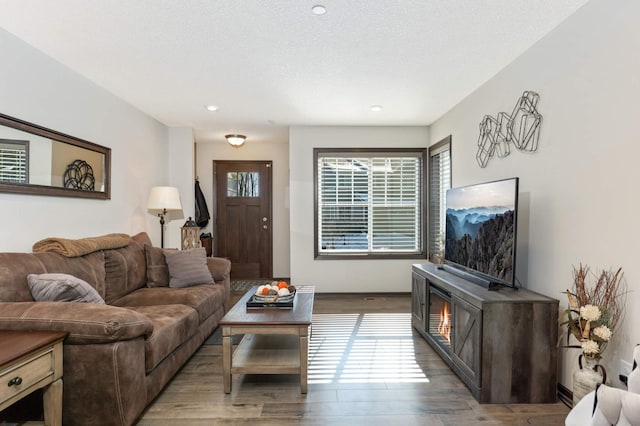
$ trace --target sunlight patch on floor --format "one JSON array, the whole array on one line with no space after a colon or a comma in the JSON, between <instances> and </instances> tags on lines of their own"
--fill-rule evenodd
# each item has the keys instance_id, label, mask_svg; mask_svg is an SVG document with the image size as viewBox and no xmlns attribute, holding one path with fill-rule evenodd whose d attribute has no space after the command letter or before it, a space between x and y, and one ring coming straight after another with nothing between
<instances>
[{"instance_id":1,"label":"sunlight patch on floor","mask_svg":"<svg viewBox=\"0 0 640 426\"><path fill-rule=\"evenodd\" d=\"M313 316L312 334L309 345L308 382L318 384L341 383L383 383L430 382L416 361L410 313L387 314L383 313L364 313L362 314L317 314Z\"/></svg>"}]
</instances>

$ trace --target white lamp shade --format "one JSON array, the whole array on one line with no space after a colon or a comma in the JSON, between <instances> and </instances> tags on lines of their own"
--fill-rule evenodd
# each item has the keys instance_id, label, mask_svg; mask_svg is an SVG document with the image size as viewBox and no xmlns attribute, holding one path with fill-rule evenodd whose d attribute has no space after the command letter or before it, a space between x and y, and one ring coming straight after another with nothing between
<instances>
[{"instance_id":1,"label":"white lamp shade","mask_svg":"<svg viewBox=\"0 0 640 426\"><path fill-rule=\"evenodd\" d=\"M162 186L157 187L153 187L150 194L147 205L148 210L161 210L166 209L167 211L176 210L182 210L178 189L174 187Z\"/></svg>"}]
</instances>

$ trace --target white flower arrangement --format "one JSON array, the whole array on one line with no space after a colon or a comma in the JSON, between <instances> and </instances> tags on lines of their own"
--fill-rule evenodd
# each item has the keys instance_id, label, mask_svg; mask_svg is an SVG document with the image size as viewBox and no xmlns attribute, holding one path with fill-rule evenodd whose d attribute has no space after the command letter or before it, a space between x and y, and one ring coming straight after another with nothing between
<instances>
[{"instance_id":1,"label":"white flower arrangement","mask_svg":"<svg viewBox=\"0 0 640 426\"><path fill-rule=\"evenodd\" d=\"M589 273L589 268L581 264L579 268L574 268L574 292L566 291L569 306L565 313L567 319L561 325L567 325L568 336L573 335L578 341L580 345L567 345L567 347L581 348L584 356L588 358L596 359L600 358L607 344L610 340L616 325L622 313L626 292L621 291L623 274L620 267L615 273L608 271L602 271L599 275L594 286L589 289L586 285L586 280Z\"/></svg>"},{"instance_id":2,"label":"white flower arrangement","mask_svg":"<svg viewBox=\"0 0 640 426\"><path fill-rule=\"evenodd\" d=\"M590 305L580 306L580 317L588 321L598 321L601 315L600 308L596 306L588 304Z\"/></svg>"},{"instance_id":3,"label":"white flower arrangement","mask_svg":"<svg viewBox=\"0 0 640 426\"><path fill-rule=\"evenodd\" d=\"M606 326L602 325L603 326L596 327L593 331L594 334L602 339L603 341L608 342L610 339L612 335L612 331Z\"/></svg>"},{"instance_id":4,"label":"white flower arrangement","mask_svg":"<svg viewBox=\"0 0 640 426\"><path fill-rule=\"evenodd\" d=\"M598 343L592 340L585 340L581 342L581 344L582 350L584 354L593 357L600 353L600 347Z\"/></svg>"}]
</instances>

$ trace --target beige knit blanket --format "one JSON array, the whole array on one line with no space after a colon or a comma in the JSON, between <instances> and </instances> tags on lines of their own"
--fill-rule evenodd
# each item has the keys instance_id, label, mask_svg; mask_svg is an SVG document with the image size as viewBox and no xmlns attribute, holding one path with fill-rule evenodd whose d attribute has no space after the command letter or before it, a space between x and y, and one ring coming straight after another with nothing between
<instances>
[{"instance_id":1,"label":"beige knit blanket","mask_svg":"<svg viewBox=\"0 0 640 426\"><path fill-rule=\"evenodd\" d=\"M99 250L120 248L129 245L131 238L128 234L111 233L103 236L86 238L81 239L47 238L36 242L33 246L33 252L55 252L67 257L76 257L88 254Z\"/></svg>"}]
</instances>

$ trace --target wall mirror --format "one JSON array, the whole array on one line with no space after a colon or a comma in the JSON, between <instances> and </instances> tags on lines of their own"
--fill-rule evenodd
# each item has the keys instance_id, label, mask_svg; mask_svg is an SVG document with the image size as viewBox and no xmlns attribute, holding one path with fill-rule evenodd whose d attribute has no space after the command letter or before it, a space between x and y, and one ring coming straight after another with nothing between
<instances>
[{"instance_id":1,"label":"wall mirror","mask_svg":"<svg viewBox=\"0 0 640 426\"><path fill-rule=\"evenodd\" d=\"M102 199L110 199L110 173L111 149L103 146L67 135L11 117L0 114L0 192Z\"/></svg>"}]
</instances>

